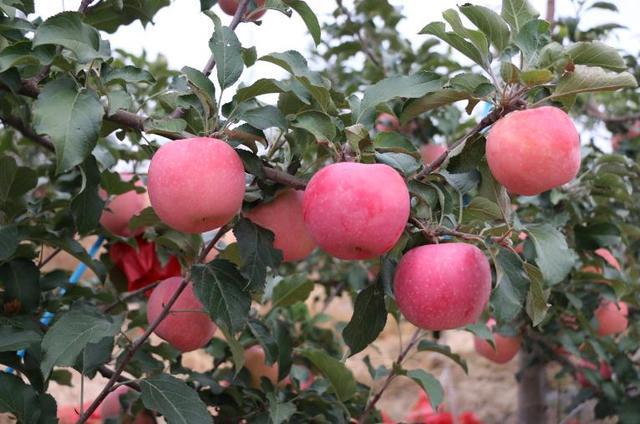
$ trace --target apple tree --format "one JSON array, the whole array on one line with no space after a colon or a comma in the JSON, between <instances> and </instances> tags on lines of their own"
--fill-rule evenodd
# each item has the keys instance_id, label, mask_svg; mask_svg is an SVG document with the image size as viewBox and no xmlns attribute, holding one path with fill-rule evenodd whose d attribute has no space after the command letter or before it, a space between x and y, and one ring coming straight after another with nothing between
<instances>
[{"instance_id":1,"label":"apple tree","mask_svg":"<svg viewBox=\"0 0 640 424\"><path fill-rule=\"evenodd\" d=\"M337 1L333 15L321 25L310 3L300 0L200 0L201 10L212 20L211 57L202 69L171 69L163 57L152 59L111 48L103 37L137 21L147 26L159 10L172 7L170 0L82 0L78 9L42 19L35 14L33 0L0 0L0 284L3 304L0 314L0 409L28 423L69 422L154 422L160 415L168 422L381 422L378 401L395 378L408 377L427 393L434 408L445 401L439 380L427 370L408 367L404 360L417 350L443 354L467 370L466 361L438 339L443 329L473 332L478 353L503 364L520 352L518 422L539 423L551 420L544 393L549 363L557 363L558 376L573 375L581 387L558 418L568 420L594 398L596 415L631 423L640 420L639 340L640 206L638 59L605 43L615 23L584 30L579 18L600 9L617 10L612 2L580 1L577 17L555 19L552 0L545 20L526 0L504 0L499 11L468 3L443 12L441 21L424 23L419 44L408 41L397 29L403 11L384 0ZM233 31L241 24L261 32L260 21L277 12L305 22L314 50L261 52L240 42ZM392 364L375 367L365 358L374 386L357 381L344 361L373 344L389 320L408 321L417 327ZM99 395L66 414L48 392L50 381L68 381L70 367L89 379L99 374L109 379ZM309 303L327 304L344 293L353 300L351 321L328 329L326 314L310 312ZM45 265L63 251L93 271L85 280ZM286 71L288 78L249 80L242 76L259 61ZM212 369L199 373L183 365L181 354L198 349L211 359ZM597 131L611 137L614 153L604 152L591 137Z\"/></svg>"}]
</instances>

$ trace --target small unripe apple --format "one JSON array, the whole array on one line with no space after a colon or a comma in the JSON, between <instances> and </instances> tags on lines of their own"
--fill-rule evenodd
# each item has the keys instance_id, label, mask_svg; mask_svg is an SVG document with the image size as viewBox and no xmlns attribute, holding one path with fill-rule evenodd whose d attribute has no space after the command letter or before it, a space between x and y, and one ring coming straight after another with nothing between
<instances>
[{"instance_id":1,"label":"small unripe apple","mask_svg":"<svg viewBox=\"0 0 640 424\"><path fill-rule=\"evenodd\" d=\"M425 165L429 165L443 154L448 149L444 146L439 144L434 144L430 143L430 144L423 145L420 149L421 158Z\"/></svg>"},{"instance_id":2,"label":"small unripe apple","mask_svg":"<svg viewBox=\"0 0 640 424\"><path fill-rule=\"evenodd\" d=\"M489 342L476 336L474 338L474 344L476 352L488 359L499 364L503 364L508 362L515 357L520 349L521 343L521 337L505 336L498 333L494 330L496 324L495 320L492 318L487 321L487 327L492 331L495 344L495 349L491 346Z\"/></svg>"},{"instance_id":3,"label":"small unripe apple","mask_svg":"<svg viewBox=\"0 0 640 424\"><path fill-rule=\"evenodd\" d=\"M266 356L263 348L259 345L254 345L244 351L244 357L245 361L244 365L251 377L251 386L255 388L261 388L261 378L267 378L272 384L277 385L279 369L277 362L271 365L266 365Z\"/></svg>"},{"instance_id":4,"label":"small unripe apple","mask_svg":"<svg viewBox=\"0 0 640 424\"><path fill-rule=\"evenodd\" d=\"M253 0L256 7L263 10L256 12L252 12L253 8L250 2L247 10L244 15L244 18L248 18L251 20L255 21L261 18L265 13L267 9L261 9L265 7L266 0ZM240 0L219 0L218 3L223 12L230 16L234 16L240 4Z\"/></svg>"},{"instance_id":5,"label":"small unripe apple","mask_svg":"<svg viewBox=\"0 0 640 424\"><path fill-rule=\"evenodd\" d=\"M107 395L103 401L100 406L100 415L102 419L116 418L120 416L122 412L122 405L120 401L120 396L126 394L130 389L126 386L119 386L114 390Z\"/></svg>"},{"instance_id":6,"label":"small unripe apple","mask_svg":"<svg viewBox=\"0 0 640 424\"><path fill-rule=\"evenodd\" d=\"M605 301L601 302L594 314L598 323L597 330L598 335L603 336L618 334L623 332L627 329L628 323L628 305L624 302L617 302Z\"/></svg>"},{"instance_id":7,"label":"small unripe apple","mask_svg":"<svg viewBox=\"0 0 640 424\"><path fill-rule=\"evenodd\" d=\"M512 112L496 122L489 132L486 147L487 160L494 178L511 192L522 195L536 195L571 181L578 174L581 159L579 134L569 116L559 108L547 106L533 109Z\"/></svg>"},{"instance_id":8,"label":"small unripe apple","mask_svg":"<svg viewBox=\"0 0 640 424\"><path fill-rule=\"evenodd\" d=\"M107 202L100 218L100 224L110 232L118 236L127 237L134 235L129 228L129 223L132 218L137 215L150 204L147 192L139 193L133 190L114 196L111 200L107 200L108 195L102 188L99 195ZM139 179L134 185L144 188L144 184ZM136 233L142 232L140 228Z\"/></svg>"},{"instance_id":9,"label":"small unripe apple","mask_svg":"<svg viewBox=\"0 0 640 424\"><path fill-rule=\"evenodd\" d=\"M378 115L375 124L375 129L380 132L388 132L397 131L400 127L400 123L397 117L391 114L387 113L382 113Z\"/></svg>"},{"instance_id":10,"label":"small unripe apple","mask_svg":"<svg viewBox=\"0 0 640 424\"><path fill-rule=\"evenodd\" d=\"M259 205L247 212L245 216L256 224L269 230L274 233L274 247L282 251L284 261L299 261L309 255L316 245L304 223L303 212L303 205L304 191L288 189L278 193L272 201Z\"/></svg>"},{"instance_id":11,"label":"small unripe apple","mask_svg":"<svg viewBox=\"0 0 640 424\"><path fill-rule=\"evenodd\" d=\"M465 243L445 243L420 246L410 250L403 256L398 265L394 279L394 292L399 309L408 321L421 328L434 331L457 328L476 322L486 305L489 298L491 287L491 272L489 263L482 251L473 245Z\"/></svg>"},{"instance_id":12,"label":"small unripe apple","mask_svg":"<svg viewBox=\"0 0 640 424\"><path fill-rule=\"evenodd\" d=\"M221 140L203 137L198 137L173 141L163 145L152 158L148 173L148 192L153 208L161 220L174 229L188 233L199 233L215 229L229 222L240 210L245 192L245 175L242 161L233 148Z\"/></svg>"},{"instance_id":13,"label":"small unripe apple","mask_svg":"<svg viewBox=\"0 0 640 424\"><path fill-rule=\"evenodd\" d=\"M399 173L389 166L382 164L364 164L349 162L343 162L326 166L314 175L309 182L305 191L303 206L305 223L312 237L321 249L333 256L342 259L368 259L377 257L389 251L399 239L409 218L410 206L410 199L407 187Z\"/></svg>"},{"instance_id":14,"label":"small unripe apple","mask_svg":"<svg viewBox=\"0 0 640 424\"><path fill-rule=\"evenodd\" d=\"M182 352L188 352L205 346L212 338L217 328L203 309L203 305L194 293L193 285L189 283L172 306L168 315L156 328L154 333ZM172 277L165 280L154 289L148 301L147 308L147 319L149 323L153 322L160 314L163 308L171 298L181 284L182 277Z\"/></svg>"}]
</instances>

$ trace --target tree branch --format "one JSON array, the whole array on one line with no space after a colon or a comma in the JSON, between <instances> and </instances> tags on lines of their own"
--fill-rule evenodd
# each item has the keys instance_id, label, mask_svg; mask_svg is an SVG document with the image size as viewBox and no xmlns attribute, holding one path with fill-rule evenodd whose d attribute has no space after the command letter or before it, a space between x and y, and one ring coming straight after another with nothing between
<instances>
[{"instance_id":1,"label":"tree branch","mask_svg":"<svg viewBox=\"0 0 640 424\"><path fill-rule=\"evenodd\" d=\"M52 152L55 151L54 145L48 137L39 135L30 127L25 124L22 120L16 117L12 116L8 116L4 117L0 116L0 120L3 124L3 125L12 127L20 132L26 138L30 140L39 144L46 149Z\"/></svg>"},{"instance_id":2,"label":"tree branch","mask_svg":"<svg viewBox=\"0 0 640 424\"><path fill-rule=\"evenodd\" d=\"M549 23L550 24L550 28L552 29L555 23L555 0L547 0L546 19Z\"/></svg>"},{"instance_id":3,"label":"tree branch","mask_svg":"<svg viewBox=\"0 0 640 424\"><path fill-rule=\"evenodd\" d=\"M381 61L377 58L371 49L369 43L362 36L359 27L354 33L366 56L378 67L383 68ZM348 25L353 27L356 26L352 19L351 13L349 11L343 4L342 0L336 0L337 6L344 14Z\"/></svg>"},{"instance_id":4,"label":"tree branch","mask_svg":"<svg viewBox=\"0 0 640 424\"><path fill-rule=\"evenodd\" d=\"M304 190L306 186L306 182L303 180L295 176L274 168L263 166L263 170L267 179L296 189Z\"/></svg>"},{"instance_id":5,"label":"tree branch","mask_svg":"<svg viewBox=\"0 0 640 424\"><path fill-rule=\"evenodd\" d=\"M139 384L133 381L131 381L125 377L120 375L115 378L118 383L123 383L126 385L139 392L141 391ZM111 378L114 376L115 372L106 366L104 365L100 367L99 366L98 371L103 377L107 378Z\"/></svg>"},{"instance_id":6,"label":"tree branch","mask_svg":"<svg viewBox=\"0 0 640 424\"><path fill-rule=\"evenodd\" d=\"M78 12L83 14L85 13L87 9L94 0L82 0L78 10Z\"/></svg>"},{"instance_id":7,"label":"tree branch","mask_svg":"<svg viewBox=\"0 0 640 424\"><path fill-rule=\"evenodd\" d=\"M239 4L230 24L229 27L232 31L242 22L244 16L249 4L250 0L242 0ZM203 73L208 77L211 73L216 64L215 58L212 54L208 61L203 69Z\"/></svg>"}]
</instances>

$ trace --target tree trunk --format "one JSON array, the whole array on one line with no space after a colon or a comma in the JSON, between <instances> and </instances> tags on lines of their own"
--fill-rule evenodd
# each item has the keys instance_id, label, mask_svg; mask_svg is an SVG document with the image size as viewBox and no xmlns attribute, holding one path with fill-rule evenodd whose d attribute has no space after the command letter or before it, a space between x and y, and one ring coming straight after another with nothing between
<instances>
[{"instance_id":1,"label":"tree trunk","mask_svg":"<svg viewBox=\"0 0 640 424\"><path fill-rule=\"evenodd\" d=\"M545 396L546 378L545 365L537 361L533 355L521 350L521 368L518 389L518 424L543 424L547 422L547 408Z\"/></svg>"}]
</instances>

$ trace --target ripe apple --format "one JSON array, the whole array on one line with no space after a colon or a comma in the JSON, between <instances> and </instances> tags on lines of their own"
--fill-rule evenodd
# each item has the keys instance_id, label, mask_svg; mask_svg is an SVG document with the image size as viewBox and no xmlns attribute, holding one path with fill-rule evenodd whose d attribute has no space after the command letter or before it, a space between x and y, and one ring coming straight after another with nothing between
<instances>
[{"instance_id":1,"label":"ripe apple","mask_svg":"<svg viewBox=\"0 0 640 424\"><path fill-rule=\"evenodd\" d=\"M439 144L434 144L430 143L422 146L420 150L422 160L425 165L429 165L444 153L448 149L444 146Z\"/></svg>"},{"instance_id":2,"label":"ripe apple","mask_svg":"<svg viewBox=\"0 0 640 424\"><path fill-rule=\"evenodd\" d=\"M597 330L598 335L603 336L618 334L624 332L628 325L628 305L623 301L616 303L606 300L601 302L599 306L594 313L595 318L598 323Z\"/></svg>"},{"instance_id":3,"label":"ripe apple","mask_svg":"<svg viewBox=\"0 0 640 424\"><path fill-rule=\"evenodd\" d=\"M304 221L312 237L321 248L332 256L342 259L368 259L380 256L390 250L400 238L409 217L410 207L410 199L407 187L399 173L389 166L382 164L364 164L349 162L342 162L326 166L314 175L309 182L305 191L303 205Z\"/></svg>"},{"instance_id":4,"label":"ripe apple","mask_svg":"<svg viewBox=\"0 0 640 424\"><path fill-rule=\"evenodd\" d=\"M107 200L108 195L102 188L99 195L107 202L100 218L100 224L110 232L116 235L124 237L129 237L135 234L128 227L130 220L144 209L149 206L149 198L147 192L139 193L133 190L114 196L111 200ZM139 179L134 185L144 188L144 184ZM130 179L132 174L123 174L124 177ZM135 232L140 233L141 229Z\"/></svg>"},{"instance_id":5,"label":"ripe apple","mask_svg":"<svg viewBox=\"0 0 640 424\"><path fill-rule=\"evenodd\" d=\"M576 362L576 369L585 368L593 370L598 370L600 375L603 380L610 380L613 373L611 367L605 361L601 360L598 367L593 363L581 358ZM575 377L579 384L583 387L588 387L593 386L582 371L576 371Z\"/></svg>"},{"instance_id":6,"label":"ripe apple","mask_svg":"<svg viewBox=\"0 0 640 424\"><path fill-rule=\"evenodd\" d=\"M202 137L174 141L163 145L153 156L148 173L148 188L151 204L161 220L174 229L188 233L199 233L211 230L226 224L237 214L241 207L245 191L245 175L242 161L233 148L221 140Z\"/></svg>"},{"instance_id":7,"label":"ripe apple","mask_svg":"<svg viewBox=\"0 0 640 424\"><path fill-rule=\"evenodd\" d=\"M511 192L523 195L536 195L571 181L578 174L581 159L579 134L569 116L559 108L546 106L533 109L512 112L496 122L489 132L486 147L487 160L492 173L497 180Z\"/></svg>"},{"instance_id":8,"label":"ripe apple","mask_svg":"<svg viewBox=\"0 0 640 424\"><path fill-rule=\"evenodd\" d=\"M299 261L309 255L316 245L304 223L303 212L303 205L304 191L288 189L278 193L272 201L260 205L245 213L246 217L256 224L269 230L274 233L274 247L283 251L283 261Z\"/></svg>"},{"instance_id":9,"label":"ripe apple","mask_svg":"<svg viewBox=\"0 0 640 424\"><path fill-rule=\"evenodd\" d=\"M212 338L217 328L203 309L203 306L195 294L192 284L189 283L172 307L169 314L155 329L155 334L182 352L188 352L205 346ZM163 308L173 295L182 281L181 277L172 277L165 280L154 289L148 301L147 308L147 317L149 324L159 316Z\"/></svg>"},{"instance_id":10,"label":"ripe apple","mask_svg":"<svg viewBox=\"0 0 640 424\"><path fill-rule=\"evenodd\" d=\"M266 365L266 356L263 348L259 345L254 345L244 350L244 357L245 361L244 365L251 377L251 386L259 389L261 386L260 382L262 377L267 378L272 384L277 385L279 369L277 363L270 365Z\"/></svg>"},{"instance_id":11,"label":"ripe apple","mask_svg":"<svg viewBox=\"0 0 640 424\"><path fill-rule=\"evenodd\" d=\"M60 405L57 410L57 416L59 424L75 424L78 420L80 415L79 412L80 409L79 406L73 405ZM103 422L99 409L96 409L85 423L89 424L98 424ZM90 401L84 403L83 410L85 410L89 407L92 402Z\"/></svg>"},{"instance_id":12,"label":"ripe apple","mask_svg":"<svg viewBox=\"0 0 640 424\"><path fill-rule=\"evenodd\" d=\"M378 115L375 124L375 129L380 132L388 132L397 131L400 127L400 123L397 117L391 114L387 113L382 113Z\"/></svg>"},{"instance_id":13,"label":"ripe apple","mask_svg":"<svg viewBox=\"0 0 640 424\"><path fill-rule=\"evenodd\" d=\"M421 246L410 250L402 257L397 268L394 280L395 297L399 308L408 321L421 328L429 330L441 330L457 328L476 322L488 301L491 288L491 276L490 265L482 251L473 245L465 243L446 243Z\"/></svg>"},{"instance_id":14,"label":"ripe apple","mask_svg":"<svg viewBox=\"0 0 640 424\"><path fill-rule=\"evenodd\" d=\"M120 416L122 411L122 405L120 401L120 396L126 394L130 389L126 386L119 386L114 390L107 395L99 407L100 411L100 415L103 419L116 418Z\"/></svg>"},{"instance_id":15,"label":"ripe apple","mask_svg":"<svg viewBox=\"0 0 640 424\"><path fill-rule=\"evenodd\" d=\"M515 357L520 349L521 343L521 337L505 336L498 333L494 330L496 324L495 320L492 318L487 321L487 327L492 331L495 344L495 350L487 341L475 336L474 341L475 350L482 356L498 364L503 364L508 362Z\"/></svg>"},{"instance_id":16,"label":"ripe apple","mask_svg":"<svg viewBox=\"0 0 640 424\"><path fill-rule=\"evenodd\" d=\"M267 9L263 9L267 0L254 0L256 8L252 7L252 5L250 2L243 18L248 19L255 21L261 18L265 13ZM219 0L218 3L223 12L230 16L234 16L240 4L240 0ZM257 9L262 9L254 13L252 11Z\"/></svg>"}]
</instances>

